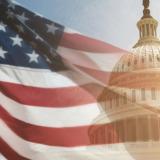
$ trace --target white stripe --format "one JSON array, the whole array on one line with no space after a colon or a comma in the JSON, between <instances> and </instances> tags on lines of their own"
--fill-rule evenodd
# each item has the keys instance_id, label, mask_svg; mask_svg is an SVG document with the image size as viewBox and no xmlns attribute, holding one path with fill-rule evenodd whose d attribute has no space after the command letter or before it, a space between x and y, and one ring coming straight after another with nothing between
<instances>
[{"instance_id":1,"label":"white stripe","mask_svg":"<svg viewBox=\"0 0 160 160\"><path fill-rule=\"evenodd\" d=\"M38 107L23 105L16 102L7 97L1 93L0 94L1 104L3 108L7 111L14 117L22 121L32 124L40 126L53 127L58 127L56 128L65 127L80 126L92 124L96 117L100 114L100 110L98 105L97 103L89 104L67 108L54 108Z\"/></svg>"},{"instance_id":2,"label":"white stripe","mask_svg":"<svg viewBox=\"0 0 160 160\"><path fill-rule=\"evenodd\" d=\"M4 156L0 153L0 160L7 160Z\"/></svg>"},{"instance_id":3,"label":"white stripe","mask_svg":"<svg viewBox=\"0 0 160 160\"><path fill-rule=\"evenodd\" d=\"M77 31L70 28L65 27L64 32L68 33L69 34L76 34L83 35L83 34Z\"/></svg>"},{"instance_id":4,"label":"white stripe","mask_svg":"<svg viewBox=\"0 0 160 160\"><path fill-rule=\"evenodd\" d=\"M58 47L57 51L61 56L69 61L70 61L70 63L78 65L89 68L94 69L98 69L104 71L112 72L112 71L116 64L125 53L106 53L93 53L82 51L77 50L63 47ZM95 65L88 65L88 59L87 61L86 56L90 61L91 62L95 63Z\"/></svg>"},{"instance_id":5,"label":"white stripe","mask_svg":"<svg viewBox=\"0 0 160 160\"><path fill-rule=\"evenodd\" d=\"M83 76L83 77L78 73L77 73L74 71L73 71L53 72L49 70L36 69L32 69L20 67L16 67L8 65L4 65L0 64L0 81L3 81L8 82L21 84L29 86L41 87L48 88L53 87L51 88L58 87L64 87L75 86L85 84L89 82L90 80Z\"/></svg>"},{"instance_id":6,"label":"white stripe","mask_svg":"<svg viewBox=\"0 0 160 160\"><path fill-rule=\"evenodd\" d=\"M45 145L34 143L24 140L18 136L1 120L0 121L0 128L1 132L0 133L0 137L12 148L18 153L22 156L33 160L54 160L52 159L59 160L85 160L83 159L92 160L102 160L106 159L113 160L134 160L126 150L123 144L117 145L119 144L111 145L100 145L85 147L64 147L57 147ZM115 149L113 149L113 146L115 146Z\"/></svg>"}]
</instances>

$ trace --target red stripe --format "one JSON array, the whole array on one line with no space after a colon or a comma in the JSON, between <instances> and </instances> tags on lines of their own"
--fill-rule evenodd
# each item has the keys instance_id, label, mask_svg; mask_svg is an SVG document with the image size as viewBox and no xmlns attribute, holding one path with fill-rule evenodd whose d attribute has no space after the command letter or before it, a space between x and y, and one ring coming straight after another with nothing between
<instances>
[{"instance_id":1,"label":"red stripe","mask_svg":"<svg viewBox=\"0 0 160 160\"><path fill-rule=\"evenodd\" d=\"M72 87L59 88L49 89L33 87L26 86L18 84L10 83L1 81L0 84L0 88L3 93L7 96L16 101L23 104L30 105L46 107L68 107L86 104L96 102L96 99L100 93L102 89L101 87L95 84L88 84L80 86Z\"/></svg>"},{"instance_id":2,"label":"red stripe","mask_svg":"<svg viewBox=\"0 0 160 160\"><path fill-rule=\"evenodd\" d=\"M8 126L11 129L19 136L28 141L32 141L31 142L44 144L54 146L72 147L79 146L87 146L92 145L92 143L88 134L89 132L90 127L103 127L107 125L99 125L93 126L95 125L89 126L74 127L60 128L53 128L37 126L26 123L16 119L12 117L1 107L0 110L0 115L3 120ZM100 141L96 144L102 144L107 143L104 141ZM117 141L114 142L117 143Z\"/></svg>"},{"instance_id":3,"label":"red stripe","mask_svg":"<svg viewBox=\"0 0 160 160\"><path fill-rule=\"evenodd\" d=\"M77 50L73 50L69 49L69 50L65 48L64 48L60 50L58 50L58 52L61 56L63 58L64 62L68 63L69 62L71 64L78 64L82 66L86 66L90 68L94 68L96 69L100 67L96 64L96 62L91 59L91 58L86 55L82 53L82 51Z\"/></svg>"},{"instance_id":4,"label":"red stripe","mask_svg":"<svg viewBox=\"0 0 160 160\"><path fill-rule=\"evenodd\" d=\"M60 47L61 46L73 49L82 50L87 52L98 53L126 53L128 52L112 45L98 40L83 36L84 35L76 34L64 33L60 43Z\"/></svg>"},{"instance_id":5,"label":"red stripe","mask_svg":"<svg viewBox=\"0 0 160 160\"><path fill-rule=\"evenodd\" d=\"M3 156L9 160L28 160L28 159L23 157L13 150L1 137L0 139L0 154L1 152Z\"/></svg>"},{"instance_id":6,"label":"red stripe","mask_svg":"<svg viewBox=\"0 0 160 160\"><path fill-rule=\"evenodd\" d=\"M110 78L111 75L115 73L102 71L101 70L93 69L77 65L74 65L83 72L92 77L96 80L97 80L101 82L107 86L109 84ZM120 73L116 72L115 74L118 76L123 74L124 73Z\"/></svg>"},{"instance_id":7,"label":"red stripe","mask_svg":"<svg viewBox=\"0 0 160 160\"><path fill-rule=\"evenodd\" d=\"M75 65L77 68L88 75L90 75L94 79L99 81L103 83L106 87L108 86L121 87L129 89L141 89L139 88L151 89L152 87L158 89L156 90L160 90L160 86L156 83L159 81L160 77L158 77L159 74L157 70L153 71L135 72L130 71L126 72L107 72L95 69L93 69L77 65ZM131 80L137 77L140 79L137 82L129 81L130 80L126 81L123 80L129 77ZM151 83L144 83L144 81L147 81Z\"/></svg>"}]
</instances>

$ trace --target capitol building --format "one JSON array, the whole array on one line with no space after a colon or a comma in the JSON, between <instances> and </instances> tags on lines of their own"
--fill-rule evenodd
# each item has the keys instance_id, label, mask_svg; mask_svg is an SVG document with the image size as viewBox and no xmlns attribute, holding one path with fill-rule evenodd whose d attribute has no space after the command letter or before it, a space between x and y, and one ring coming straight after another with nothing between
<instances>
[{"instance_id":1,"label":"capitol building","mask_svg":"<svg viewBox=\"0 0 160 160\"><path fill-rule=\"evenodd\" d=\"M109 86L105 89L99 98L100 104L101 102L102 114L95 119L95 123L106 124L94 126L90 128L89 133L90 140L92 144L107 144L108 150L113 150L118 152L115 152L120 154L116 156L123 155L126 151L136 160L160 160L160 41L157 36L157 32L158 22L151 16L149 8L149 0L144 0L143 3L144 7L143 14L142 18L138 21L137 25L139 32L139 38L138 42L134 45L129 54L123 55L113 69L109 82Z\"/></svg>"}]
</instances>

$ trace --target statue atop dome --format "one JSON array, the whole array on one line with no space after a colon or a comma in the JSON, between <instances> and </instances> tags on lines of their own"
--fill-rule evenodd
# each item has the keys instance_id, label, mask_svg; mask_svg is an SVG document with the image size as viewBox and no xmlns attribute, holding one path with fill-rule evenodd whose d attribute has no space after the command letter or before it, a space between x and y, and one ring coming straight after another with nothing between
<instances>
[{"instance_id":1,"label":"statue atop dome","mask_svg":"<svg viewBox=\"0 0 160 160\"><path fill-rule=\"evenodd\" d=\"M150 1L148 0L143 0L143 4L144 8L143 13L143 17L141 18L151 18L150 11L148 8L149 8Z\"/></svg>"},{"instance_id":2,"label":"statue atop dome","mask_svg":"<svg viewBox=\"0 0 160 160\"><path fill-rule=\"evenodd\" d=\"M148 8L150 3L150 1L148 0L143 0L143 4L144 8Z\"/></svg>"},{"instance_id":3,"label":"statue atop dome","mask_svg":"<svg viewBox=\"0 0 160 160\"><path fill-rule=\"evenodd\" d=\"M146 44L158 44L159 46L160 42L160 41L158 37L157 38L157 33L158 21L151 16L149 7L150 3L150 0L143 0L142 2L144 7L143 11L143 15L139 21L138 21L137 25L139 30L139 34L140 36L138 41L134 47L132 48L135 48L139 46L142 46Z\"/></svg>"}]
</instances>

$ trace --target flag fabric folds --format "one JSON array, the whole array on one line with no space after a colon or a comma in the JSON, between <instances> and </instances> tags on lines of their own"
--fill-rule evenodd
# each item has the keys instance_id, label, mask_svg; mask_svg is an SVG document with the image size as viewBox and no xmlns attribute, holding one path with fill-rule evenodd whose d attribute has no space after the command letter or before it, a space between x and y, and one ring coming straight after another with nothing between
<instances>
[{"instance_id":1,"label":"flag fabric folds","mask_svg":"<svg viewBox=\"0 0 160 160\"><path fill-rule=\"evenodd\" d=\"M8 0L0 0L0 119L0 152L6 159L13 160L31 159L36 160L79 160L83 159L92 160L98 160L106 158L108 156L105 152L105 143L92 145L88 132L90 127L104 125L106 124L96 124L95 119L100 114L101 110L97 99L107 85L112 69L121 56L127 52L104 42L87 37L81 34L49 20L37 14L32 12L17 4L13 3Z\"/></svg>"}]
</instances>

